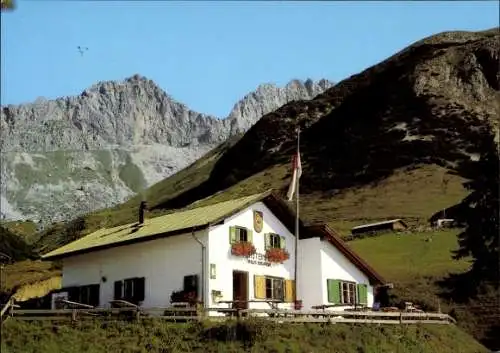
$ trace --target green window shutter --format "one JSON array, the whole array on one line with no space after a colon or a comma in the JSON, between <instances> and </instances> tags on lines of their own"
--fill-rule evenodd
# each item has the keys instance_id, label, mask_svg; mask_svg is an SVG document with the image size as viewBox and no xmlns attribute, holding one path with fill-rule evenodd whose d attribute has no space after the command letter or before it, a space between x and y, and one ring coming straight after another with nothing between
<instances>
[{"instance_id":1,"label":"green window shutter","mask_svg":"<svg viewBox=\"0 0 500 353\"><path fill-rule=\"evenodd\" d=\"M264 235L265 239L265 250L268 250L270 248L271 236L269 233L265 233Z\"/></svg>"},{"instance_id":2,"label":"green window shutter","mask_svg":"<svg viewBox=\"0 0 500 353\"><path fill-rule=\"evenodd\" d=\"M366 305L368 301L367 300L367 285L365 284L357 284L357 291L358 303L360 304L364 304Z\"/></svg>"},{"instance_id":3,"label":"green window shutter","mask_svg":"<svg viewBox=\"0 0 500 353\"><path fill-rule=\"evenodd\" d=\"M94 284L89 286L89 292L90 290L89 297L89 304L95 307L99 306L100 302L100 285L98 284Z\"/></svg>"},{"instance_id":4,"label":"green window shutter","mask_svg":"<svg viewBox=\"0 0 500 353\"><path fill-rule=\"evenodd\" d=\"M115 281L114 284L114 299L117 300L118 300L122 299L123 295L123 282L121 281Z\"/></svg>"},{"instance_id":5,"label":"green window shutter","mask_svg":"<svg viewBox=\"0 0 500 353\"><path fill-rule=\"evenodd\" d=\"M230 244L232 244L236 243L236 227L232 226L230 226L229 229L229 236Z\"/></svg>"},{"instance_id":6,"label":"green window shutter","mask_svg":"<svg viewBox=\"0 0 500 353\"><path fill-rule=\"evenodd\" d=\"M137 301L143 301L145 298L145 278L143 277L141 278L137 278L135 283L134 294L135 298L133 298Z\"/></svg>"},{"instance_id":7,"label":"green window shutter","mask_svg":"<svg viewBox=\"0 0 500 353\"><path fill-rule=\"evenodd\" d=\"M247 229L247 238L248 242L253 243L253 231L249 229Z\"/></svg>"},{"instance_id":8,"label":"green window shutter","mask_svg":"<svg viewBox=\"0 0 500 353\"><path fill-rule=\"evenodd\" d=\"M280 247L281 249L285 249L286 245L286 238L284 236L280 236Z\"/></svg>"},{"instance_id":9,"label":"green window shutter","mask_svg":"<svg viewBox=\"0 0 500 353\"><path fill-rule=\"evenodd\" d=\"M329 303L338 304L340 303L340 282L339 280L327 279L328 300Z\"/></svg>"}]
</instances>

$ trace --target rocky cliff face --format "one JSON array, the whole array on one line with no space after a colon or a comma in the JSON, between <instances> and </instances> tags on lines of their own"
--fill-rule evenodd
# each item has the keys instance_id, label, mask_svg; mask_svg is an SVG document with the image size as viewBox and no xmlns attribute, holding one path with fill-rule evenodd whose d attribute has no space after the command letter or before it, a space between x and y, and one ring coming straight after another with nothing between
<instances>
[{"instance_id":1,"label":"rocky cliff face","mask_svg":"<svg viewBox=\"0 0 500 353\"><path fill-rule=\"evenodd\" d=\"M332 86L331 82L324 80L318 82L294 80L282 88L269 84L262 85L237 103L228 117L223 119L195 112L170 97L151 80L136 75L121 82L101 82L83 91L81 95L50 100L39 99L29 104L3 106L0 114L1 182L1 217L9 219L26 218L40 220L44 223L69 218L117 203L190 164L214 147L234 134L246 131L262 116L293 100L310 99Z\"/></svg>"},{"instance_id":2,"label":"rocky cliff face","mask_svg":"<svg viewBox=\"0 0 500 353\"><path fill-rule=\"evenodd\" d=\"M304 82L297 80L290 81L285 87L281 88L271 84L265 84L258 87L257 90L251 93L246 96L234 106L228 117L232 134L246 131L262 116L273 111L282 106L285 102L289 102L313 98L327 89L333 86L331 82L323 79L316 82L309 79Z\"/></svg>"}]
</instances>

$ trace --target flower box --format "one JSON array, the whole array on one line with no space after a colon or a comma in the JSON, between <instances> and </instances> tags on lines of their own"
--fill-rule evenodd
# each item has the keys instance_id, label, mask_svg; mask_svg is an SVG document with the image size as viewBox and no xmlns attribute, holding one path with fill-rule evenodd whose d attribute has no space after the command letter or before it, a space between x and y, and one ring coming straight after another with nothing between
<instances>
[{"instance_id":1,"label":"flower box","mask_svg":"<svg viewBox=\"0 0 500 353\"><path fill-rule=\"evenodd\" d=\"M290 256L288 252L284 249L278 248L271 248L266 251L266 258L269 262L276 263L282 263L290 258Z\"/></svg>"},{"instance_id":2,"label":"flower box","mask_svg":"<svg viewBox=\"0 0 500 353\"><path fill-rule=\"evenodd\" d=\"M170 300L171 299L171 304L178 303L187 303L191 306L193 306L200 302L199 301L195 292L193 291L188 292L183 290L178 290L180 291L176 291L172 292Z\"/></svg>"},{"instance_id":3,"label":"flower box","mask_svg":"<svg viewBox=\"0 0 500 353\"><path fill-rule=\"evenodd\" d=\"M238 242L231 245L231 254L237 256L247 257L252 255L256 253L256 250L253 244L249 242Z\"/></svg>"}]
</instances>

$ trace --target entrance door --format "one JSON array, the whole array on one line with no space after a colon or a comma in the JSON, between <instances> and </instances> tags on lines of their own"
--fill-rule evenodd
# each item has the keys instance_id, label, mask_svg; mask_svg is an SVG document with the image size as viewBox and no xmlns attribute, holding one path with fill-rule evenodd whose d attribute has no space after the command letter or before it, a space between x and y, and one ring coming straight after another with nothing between
<instances>
[{"instance_id":1,"label":"entrance door","mask_svg":"<svg viewBox=\"0 0 500 353\"><path fill-rule=\"evenodd\" d=\"M248 309L248 272L238 271L233 271L233 301L235 301L233 307L240 309Z\"/></svg>"}]
</instances>

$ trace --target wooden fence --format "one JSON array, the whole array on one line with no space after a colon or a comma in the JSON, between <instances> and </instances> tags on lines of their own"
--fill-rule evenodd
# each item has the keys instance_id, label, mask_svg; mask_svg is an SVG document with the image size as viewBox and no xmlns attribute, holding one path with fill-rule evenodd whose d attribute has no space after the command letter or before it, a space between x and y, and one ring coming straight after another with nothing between
<instances>
[{"instance_id":1,"label":"wooden fence","mask_svg":"<svg viewBox=\"0 0 500 353\"><path fill-rule=\"evenodd\" d=\"M207 308L198 310L194 308L138 308L88 309L18 310L11 306L4 316L22 320L43 320L66 321L75 321L83 319L127 319L140 320L144 318L152 318L179 322L209 320L224 320L237 318L243 320L250 317L261 317L267 320L278 322L301 323L310 322L327 323L394 324L415 324L419 323L430 324L448 324L457 322L447 314L433 313L389 312L357 311L326 311L318 310L308 311L265 309L245 309L241 310L235 309ZM219 313L214 317L212 313Z\"/></svg>"}]
</instances>

